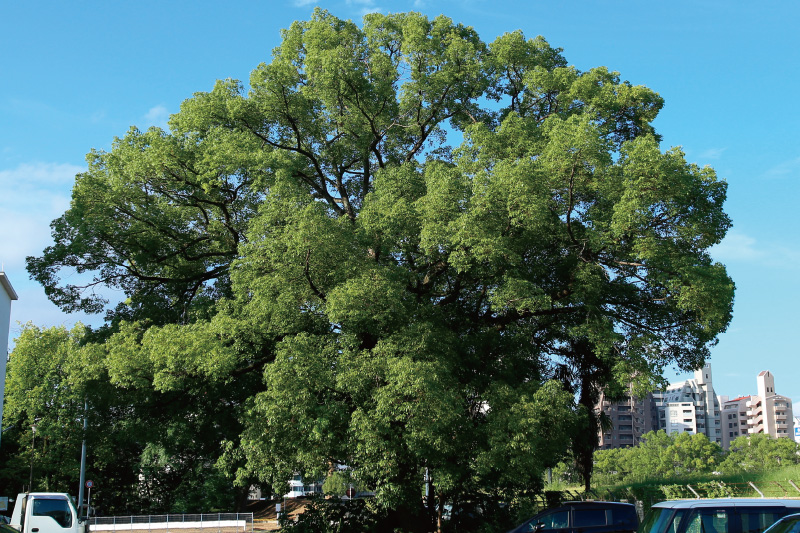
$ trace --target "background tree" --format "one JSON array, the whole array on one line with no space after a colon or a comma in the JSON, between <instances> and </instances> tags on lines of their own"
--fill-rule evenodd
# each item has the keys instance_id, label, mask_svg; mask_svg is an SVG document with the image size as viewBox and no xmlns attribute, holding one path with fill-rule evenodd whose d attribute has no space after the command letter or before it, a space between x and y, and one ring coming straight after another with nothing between
<instances>
[{"instance_id":1,"label":"background tree","mask_svg":"<svg viewBox=\"0 0 800 533\"><path fill-rule=\"evenodd\" d=\"M65 328L41 329L28 324L17 340L9 362L4 426L12 426L11 434L16 436L17 451L0 471L8 486L20 491L28 482L31 447L31 425L37 420L36 447L34 454L34 489L75 493L79 482L79 464L83 431L83 417L88 415L87 449L87 472L103 490L93 497L93 504L105 513L132 514L170 511L231 510L248 487L234 489L230 478L214 467L222 451L220 443L239 434L241 425L234 413L237 394L245 394L208 381L176 390L154 385L151 372L140 369L137 385L116 379L116 357L124 359L136 346L135 328L131 326L104 344L91 342L93 336L81 325L68 332ZM202 342L194 336L195 347Z\"/></svg>"},{"instance_id":2,"label":"background tree","mask_svg":"<svg viewBox=\"0 0 800 533\"><path fill-rule=\"evenodd\" d=\"M800 463L800 445L790 438L773 438L766 434L759 433L750 435L742 435L732 441L727 455L720 466L720 470L727 474L740 471L749 472L772 469Z\"/></svg>"},{"instance_id":3,"label":"background tree","mask_svg":"<svg viewBox=\"0 0 800 533\"><path fill-rule=\"evenodd\" d=\"M710 441L704 434L675 433L668 435L663 429L644 434L640 443L636 446L622 449L606 450L598 450L595 454L595 468L605 483L633 483L659 479L666 479L700 473L708 473L721 469L727 459L726 454L718 444Z\"/></svg>"},{"instance_id":4,"label":"background tree","mask_svg":"<svg viewBox=\"0 0 800 533\"><path fill-rule=\"evenodd\" d=\"M93 154L89 173L78 176L71 209L53 225L56 244L28 266L62 307L99 310L100 302L57 280L63 268L96 273L93 283L122 287L129 299L110 315L111 327L96 339L111 384L138 395L135 411L170 420L168 436L145 433L148 463L157 468L181 449L181 464L202 465L220 441L225 452L215 464L236 470L241 485L255 478L280 492L295 471L317 478L339 465L349 465L356 480L374 488L388 525L424 531L439 523L445 503L499 510L501 501L520 501L540 490L543 470L560 460L570 445L588 487L598 422L591 413L599 388L657 377L666 364L697 368L729 321L734 287L723 266L712 262L707 249L720 241L731 223L722 209L726 187L711 170L687 163L679 150L661 151L651 123L663 103L655 91L628 83L603 67L580 73L543 39L526 40L518 31L485 45L473 30L441 16L431 21L419 14L366 15L362 28L317 9L310 21L292 24L270 62L253 70L248 90L234 80L218 82L211 92L195 94L170 121L171 131L131 132L107 153ZM424 505L419 495L426 470L434 497ZM460 135L464 142L454 148L446 142Z\"/></svg>"},{"instance_id":5,"label":"background tree","mask_svg":"<svg viewBox=\"0 0 800 533\"><path fill-rule=\"evenodd\" d=\"M18 456L5 463L3 469L6 476L13 472L18 476L7 486L12 490L21 491L29 485L28 466L33 469L33 490L75 490L77 486L77 479L72 487L73 472L78 473L83 432L81 422L84 410L84 398L82 389L71 386L76 373L74 365L80 340L85 334L85 328L77 326L71 332L62 327L43 330L28 324L17 339L8 365L3 427L11 426L19 447ZM31 429L36 425L35 438Z\"/></svg>"},{"instance_id":6,"label":"background tree","mask_svg":"<svg viewBox=\"0 0 800 533\"><path fill-rule=\"evenodd\" d=\"M677 476L703 472L710 472L718 468L723 456L722 448L716 443L709 441L706 435L700 433L691 435L683 432L674 437L672 444L667 447L661 460L660 473L669 476Z\"/></svg>"}]
</instances>

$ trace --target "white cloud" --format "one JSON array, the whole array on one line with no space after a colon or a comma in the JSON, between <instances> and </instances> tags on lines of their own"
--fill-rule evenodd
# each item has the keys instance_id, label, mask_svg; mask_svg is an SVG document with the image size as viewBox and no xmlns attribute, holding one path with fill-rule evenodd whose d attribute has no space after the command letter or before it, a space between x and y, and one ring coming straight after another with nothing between
<instances>
[{"instance_id":1,"label":"white cloud","mask_svg":"<svg viewBox=\"0 0 800 533\"><path fill-rule=\"evenodd\" d=\"M50 242L50 222L59 216L68 208L71 188L76 174L86 169L68 164L42 163L26 163L11 169L0 170L0 225L3 229L3 238L0 247L0 258L7 271L24 271L24 261L26 256L39 254Z\"/></svg>"},{"instance_id":2,"label":"white cloud","mask_svg":"<svg viewBox=\"0 0 800 533\"><path fill-rule=\"evenodd\" d=\"M169 113L166 107L162 105L157 105L149 110L144 117L145 125L145 129L154 126L167 130L168 128Z\"/></svg>"},{"instance_id":3,"label":"white cloud","mask_svg":"<svg viewBox=\"0 0 800 533\"><path fill-rule=\"evenodd\" d=\"M348 6L356 6L360 7L358 10L358 15L362 17L367 14L371 13L382 12L383 8L375 4L374 0L347 0L346 2Z\"/></svg>"},{"instance_id":4,"label":"white cloud","mask_svg":"<svg viewBox=\"0 0 800 533\"><path fill-rule=\"evenodd\" d=\"M766 254L757 248L755 239L742 233L731 231L726 236L721 243L712 247L710 251L713 258L724 263L729 261L746 260L756 260L761 258Z\"/></svg>"},{"instance_id":5,"label":"white cloud","mask_svg":"<svg viewBox=\"0 0 800 533\"><path fill-rule=\"evenodd\" d=\"M762 243L751 236L731 230L721 243L711 248L710 252L712 257L716 260L726 264L737 262L757 262L766 267L782 269L795 269L800 263L800 251L780 244L770 243Z\"/></svg>"},{"instance_id":6,"label":"white cloud","mask_svg":"<svg viewBox=\"0 0 800 533\"><path fill-rule=\"evenodd\" d=\"M711 159L716 160L720 159L723 154L728 148L709 148L699 154L698 159Z\"/></svg>"},{"instance_id":7,"label":"white cloud","mask_svg":"<svg viewBox=\"0 0 800 533\"><path fill-rule=\"evenodd\" d=\"M763 178L770 179L782 179L794 175L800 174L800 157L784 162L774 166L766 171L762 176Z\"/></svg>"},{"instance_id":8,"label":"white cloud","mask_svg":"<svg viewBox=\"0 0 800 533\"><path fill-rule=\"evenodd\" d=\"M11 339L19 334L20 327L17 322L23 323L32 322L39 326L66 325L70 327L78 321L96 326L102 324L102 316L79 313L66 315L47 299L41 286L36 282L29 279L25 267L25 257L41 255L44 248L52 244L49 224L53 220L62 215L68 207L75 176L87 168L69 164L35 162L22 164L14 168L0 170L0 226L2 233L0 240L0 262L19 297L18 301L12 302L11 319ZM108 291L111 299L119 299L113 291Z\"/></svg>"}]
</instances>

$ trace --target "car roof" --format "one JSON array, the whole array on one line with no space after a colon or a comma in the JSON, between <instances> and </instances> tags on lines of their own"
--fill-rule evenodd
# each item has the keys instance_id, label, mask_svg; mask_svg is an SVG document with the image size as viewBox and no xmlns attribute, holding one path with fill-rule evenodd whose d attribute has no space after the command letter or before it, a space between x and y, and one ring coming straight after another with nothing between
<instances>
[{"instance_id":1,"label":"car roof","mask_svg":"<svg viewBox=\"0 0 800 533\"><path fill-rule=\"evenodd\" d=\"M653 505L652 508L665 508L684 509L701 507L738 506L773 506L796 507L800 508L800 500L792 499L776 499L754 498L722 498L718 499L675 500L660 502Z\"/></svg>"},{"instance_id":2,"label":"car roof","mask_svg":"<svg viewBox=\"0 0 800 533\"><path fill-rule=\"evenodd\" d=\"M561 504L562 506L567 505L596 505L598 504L606 506L632 506L633 504L626 502L618 502L599 500L585 500L583 501L568 501Z\"/></svg>"}]
</instances>

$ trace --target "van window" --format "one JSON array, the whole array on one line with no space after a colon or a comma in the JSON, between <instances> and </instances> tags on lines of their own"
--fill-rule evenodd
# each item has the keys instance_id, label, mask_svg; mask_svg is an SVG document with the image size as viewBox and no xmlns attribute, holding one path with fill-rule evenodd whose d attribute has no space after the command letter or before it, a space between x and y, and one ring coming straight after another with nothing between
<instances>
[{"instance_id":1,"label":"van window","mask_svg":"<svg viewBox=\"0 0 800 533\"><path fill-rule=\"evenodd\" d=\"M636 513L635 508L616 508L612 510L607 510L606 516L608 524L612 524L618 526L626 526L629 528L634 528L638 523L638 519Z\"/></svg>"},{"instance_id":2,"label":"van window","mask_svg":"<svg viewBox=\"0 0 800 533\"><path fill-rule=\"evenodd\" d=\"M729 527L730 517L729 511L722 509L699 509L694 511L690 517L685 530L687 533L726 533L732 529Z\"/></svg>"},{"instance_id":3,"label":"van window","mask_svg":"<svg viewBox=\"0 0 800 533\"><path fill-rule=\"evenodd\" d=\"M681 520L686 513L685 510L676 510L669 508L661 508L653 507L644 520L638 529L638 533L676 533Z\"/></svg>"},{"instance_id":4,"label":"van window","mask_svg":"<svg viewBox=\"0 0 800 533\"><path fill-rule=\"evenodd\" d=\"M64 499L49 499L35 498L33 501L33 507L32 516L48 516L52 518L63 528L69 528L72 524L72 513L68 501Z\"/></svg>"},{"instance_id":5,"label":"van window","mask_svg":"<svg viewBox=\"0 0 800 533\"><path fill-rule=\"evenodd\" d=\"M606 525L606 511L603 509L582 509L573 511L573 527L579 527L602 526Z\"/></svg>"},{"instance_id":6,"label":"van window","mask_svg":"<svg viewBox=\"0 0 800 533\"><path fill-rule=\"evenodd\" d=\"M544 524L542 529L560 529L568 527L568 511L566 510L559 511L547 514L539 518L537 522Z\"/></svg>"},{"instance_id":7,"label":"van window","mask_svg":"<svg viewBox=\"0 0 800 533\"><path fill-rule=\"evenodd\" d=\"M742 529L742 533L760 533L780 518L788 514L788 510L784 508L768 508L742 508L739 510L741 517Z\"/></svg>"}]
</instances>

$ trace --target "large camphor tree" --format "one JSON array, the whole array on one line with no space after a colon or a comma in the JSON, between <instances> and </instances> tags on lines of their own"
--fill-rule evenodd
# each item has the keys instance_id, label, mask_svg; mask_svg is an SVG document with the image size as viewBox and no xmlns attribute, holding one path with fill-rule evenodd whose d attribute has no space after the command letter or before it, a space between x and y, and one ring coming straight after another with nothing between
<instances>
[{"instance_id":1,"label":"large camphor tree","mask_svg":"<svg viewBox=\"0 0 800 533\"><path fill-rule=\"evenodd\" d=\"M70 209L53 224L54 245L29 262L29 270L63 309L102 310L105 304L87 290L96 285L122 289L128 298L108 314L109 326L101 337L109 379L119 387L150 388L157 394L175 394L208 382L211 391L234 389L247 392L220 397L240 426L240 434L222 439L216 465L279 490L296 470L314 478L347 466L353 479L375 491L377 503L408 529L428 529L445 504L516 502L542 489L542 472L571 451L588 486L599 421L593 409L601 387L613 391L633 379L652 382L668 364L691 370L700 365L730 320L734 287L726 272L707 252L731 226L723 207L727 185L710 169L687 163L680 149L662 150L651 123L664 102L653 90L626 82L604 67L579 72L541 37L527 41L520 32L508 33L486 45L472 29L441 16L431 20L418 14L366 15L362 27L317 10L311 20L292 24L270 62L254 69L248 87L234 80L219 81L210 92L194 94L170 120L170 131L133 129L107 152L91 152L88 171L77 176ZM61 284L64 270L93 275L83 287ZM421 498L426 473L429 498Z\"/></svg>"}]
</instances>

